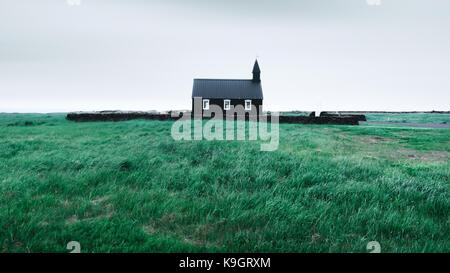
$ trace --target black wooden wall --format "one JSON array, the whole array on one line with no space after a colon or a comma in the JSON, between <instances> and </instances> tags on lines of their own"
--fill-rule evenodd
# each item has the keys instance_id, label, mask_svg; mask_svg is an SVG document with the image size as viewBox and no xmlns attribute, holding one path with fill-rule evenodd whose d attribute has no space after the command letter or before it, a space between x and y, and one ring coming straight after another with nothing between
<instances>
[{"instance_id":1,"label":"black wooden wall","mask_svg":"<svg viewBox=\"0 0 450 273\"><path fill-rule=\"evenodd\" d=\"M224 99L209 99L210 107L212 104L219 106L224 114L225 116L228 111L224 111ZM263 103L262 99L251 99L252 103L252 113L255 107L257 115L259 115L260 105L261 107ZM245 100L247 99L230 99L230 102L232 106L241 105L245 110ZM192 113L194 113L194 99L192 99ZM203 107L201 107L202 111L202 116L204 111ZM202 98L202 103L203 99L207 99L209 98Z\"/></svg>"}]
</instances>

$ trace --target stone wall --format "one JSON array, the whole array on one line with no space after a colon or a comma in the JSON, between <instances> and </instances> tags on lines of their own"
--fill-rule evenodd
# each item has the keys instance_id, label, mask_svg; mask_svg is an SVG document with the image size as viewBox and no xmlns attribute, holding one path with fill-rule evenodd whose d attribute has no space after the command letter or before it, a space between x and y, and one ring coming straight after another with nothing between
<instances>
[{"instance_id":1,"label":"stone wall","mask_svg":"<svg viewBox=\"0 0 450 273\"><path fill-rule=\"evenodd\" d=\"M78 121L124 121L136 119L161 120L161 121L168 120L177 120L178 117L173 118L170 113L146 112L135 112L129 111L131 112L121 111L103 111L99 112L76 112L67 114L66 118L67 120Z\"/></svg>"},{"instance_id":2,"label":"stone wall","mask_svg":"<svg viewBox=\"0 0 450 273\"><path fill-rule=\"evenodd\" d=\"M320 117L351 117L356 118L360 121L367 121L365 115L359 114L343 114L339 113L335 114L336 113L321 112L320 115Z\"/></svg>"},{"instance_id":3,"label":"stone wall","mask_svg":"<svg viewBox=\"0 0 450 273\"><path fill-rule=\"evenodd\" d=\"M124 121L136 119L159 120L161 121L178 120L181 114L180 112L176 112L176 117L172 117L171 112L161 113L156 112L112 111L103 111L99 112L76 112L67 114L66 120L82 122L93 121ZM321 115L320 117L310 116L279 116L279 123L313 124L327 124L350 125L358 125L360 121L366 120L364 115L346 115L342 116L336 115ZM267 121L271 121L270 115L267 116Z\"/></svg>"}]
</instances>

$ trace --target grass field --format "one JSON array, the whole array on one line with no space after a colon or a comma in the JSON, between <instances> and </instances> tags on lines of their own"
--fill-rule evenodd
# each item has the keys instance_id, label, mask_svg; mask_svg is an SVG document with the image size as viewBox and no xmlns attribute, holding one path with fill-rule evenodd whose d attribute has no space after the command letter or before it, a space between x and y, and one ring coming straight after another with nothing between
<instances>
[{"instance_id":1,"label":"grass field","mask_svg":"<svg viewBox=\"0 0 450 273\"><path fill-rule=\"evenodd\" d=\"M450 114L428 113L402 113L394 114L376 113L366 114L366 116L368 121L381 121L405 123L425 123L446 124L450 124Z\"/></svg>"},{"instance_id":2,"label":"grass field","mask_svg":"<svg viewBox=\"0 0 450 273\"><path fill-rule=\"evenodd\" d=\"M445 124L450 124L450 114L432 113L398 113L394 114L390 113L362 113L350 112L349 114L361 114L365 115L368 121L388 122L403 123L422 123ZM292 115L296 116L298 115L305 116L309 115L309 112L282 112L281 115ZM334 114L335 112L331 111L330 113ZM342 114L346 114L344 111Z\"/></svg>"},{"instance_id":3,"label":"grass field","mask_svg":"<svg viewBox=\"0 0 450 273\"><path fill-rule=\"evenodd\" d=\"M360 252L367 252L366 246L369 241L379 241L382 252L450 252L450 130L392 127L378 125L350 126L280 124L280 148L273 152L260 152L260 143L252 141L173 141L170 135L172 122L138 120L123 122L100 122L78 123L66 121L63 115L0 114L0 252L68 252L65 245L70 241L80 241L82 252Z\"/></svg>"}]
</instances>

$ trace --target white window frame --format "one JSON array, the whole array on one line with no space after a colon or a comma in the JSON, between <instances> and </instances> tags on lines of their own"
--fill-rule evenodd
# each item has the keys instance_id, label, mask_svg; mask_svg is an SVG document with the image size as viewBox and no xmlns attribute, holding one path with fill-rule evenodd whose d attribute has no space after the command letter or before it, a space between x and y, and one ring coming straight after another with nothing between
<instances>
[{"instance_id":1,"label":"white window frame","mask_svg":"<svg viewBox=\"0 0 450 273\"><path fill-rule=\"evenodd\" d=\"M231 108L231 100L227 99L224 99L224 110L230 110ZM228 102L228 107L226 107L226 103Z\"/></svg>"},{"instance_id":2,"label":"white window frame","mask_svg":"<svg viewBox=\"0 0 450 273\"><path fill-rule=\"evenodd\" d=\"M252 101L250 100L245 100L244 105L246 111L250 111L252 106ZM250 105L249 106L248 108L247 105L248 101Z\"/></svg>"},{"instance_id":3,"label":"white window frame","mask_svg":"<svg viewBox=\"0 0 450 273\"><path fill-rule=\"evenodd\" d=\"M203 99L202 104L202 109L205 110L209 110L209 104L210 106L209 99ZM207 105L205 107L205 103L206 101Z\"/></svg>"}]
</instances>

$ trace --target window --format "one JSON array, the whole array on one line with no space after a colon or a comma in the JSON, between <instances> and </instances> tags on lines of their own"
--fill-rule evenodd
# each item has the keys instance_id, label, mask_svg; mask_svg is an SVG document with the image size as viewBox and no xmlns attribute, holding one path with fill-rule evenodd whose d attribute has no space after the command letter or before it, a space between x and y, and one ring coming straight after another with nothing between
<instances>
[{"instance_id":1,"label":"window","mask_svg":"<svg viewBox=\"0 0 450 273\"><path fill-rule=\"evenodd\" d=\"M245 110L251 110L251 105L252 107L251 101L252 100L245 100Z\"/></svg>"},{"instance_id":2,"label":"window","mask_svg":"<svg viewBox=\"0 0 450 273\"><path fill-rule=\"evenodd\" d=\"M224 99L224 110L230 110L230 100L226 99L225 101Z\"/></svg>"},{"instance_id":3,"label":"window","mask_svg":"<svg viewBox=\"0 0 450 273\"><path fill-rule=\"evenodd\" d=\"M203 102L203 110L209 110L209 99L204 99Z\"/></svg>"}]
</instances>

